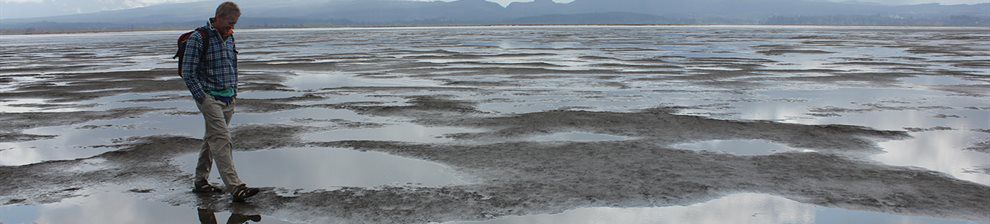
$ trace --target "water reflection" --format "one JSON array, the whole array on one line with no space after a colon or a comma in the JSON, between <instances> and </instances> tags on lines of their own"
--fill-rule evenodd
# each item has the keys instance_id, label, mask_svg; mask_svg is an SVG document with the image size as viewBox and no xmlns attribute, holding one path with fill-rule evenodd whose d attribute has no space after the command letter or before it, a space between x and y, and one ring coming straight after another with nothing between
<instances>
[{"instance_id":1,"label":"water reflection","mask_svg":"<svg viewBox=\"0 0 990 224\"><path fill-rule=\"evenodd\" d=\"M979 167L990 167L990 154L965 150L977 143L989 139L988 134L971 130L990 128L990 113L974 106L990 104L987 98L954 95L942 92L920 89L878 88L826 88L817 90L768 90L756 94L755 100L731 102L730 118L764 120L775 120L784 122L814 125L823 124L837 124L863 126L879 130L923 130L942 126L951 130L933 130L909 133L913 137L905 140L882 141L877 144L885 152L869 158L890 165L919 167L948 174L960 179L990 185L990 174L980 171ZM959 82L959 79L932 79L924 77L910 82ZM690 112L704 111L709 109L699 109ZM811 116L816 113L822 116Z\"/></svg>"},{"instance_id":2,"label":"water reflection","mask_svg":"<svg viewBox=\"0 0 990 224\"><path fill-rule=\"evenodd\" d=\"M750 193L741 193L694 205L647 208L619 208L599 207L574 209L555 214L546 214L502 217L485 221L467 221L447 222L451 224L458 223L498 224L563 223L576 224L589 223L622 223L626 224L695 223L699 224L710 223L714 224L729 223L815 223L824 224L828 223L843 224L850 223L935 224L978 223L973 221L861 211L825 207L797 202L778 196Z\"/></svg>"},{"instance_id":3,"label":"water reflection","mask_svg":"<svg viewBox=\"0 0 990 224\"><path fill-rule=\"evenodd\" d=\"M198 208L197 211L198 219L201 224L216 224L220 223L233 224L244 224L250 222L261 223L262 219L261 215L248 215L236 213L231 213L225 222L218 222L214 211L207 209Z\"/></svg>"},{"instance_id":4,"label":"water reflection","mask_svg":"<svg viewBox=\"0 0 990 224\"><path fill-rule=\"evenodd\" d=\"M979 170L983 167L990 167L990 154L965 149L990 138L990 134L965 130L949 130L947 131L931 131L916 133L912 133L914 138L903 140L883 142L878 144L887 152L870 157L873 159L891 165L920 167L949 174L957 178L990 186L990 174Z\"/></svg>"},{"instance_id":5,"label":"water reflection","mask_svg":"<svg viewBox=\"0 0 990 224\"><path fill-rule=\"evenodd\" d=\"M209 210L175 206L139 199L132 195L121 193L98 193L92 195L66 199L56 203L37 205L0 206L0 223L11 224L46 223L132 223L155 224L190 223L250 223L266 223L283 224L288 222L280 220L276 217L267 217L262 219L260 215L249 211L242 211L238 205L231 205L233 212L216 212Z\"/></svg>"},{"instance_id":6,"label":"water reflection","mask_svg":"<svg viewBox=\"0 0 990 224\"><path fill-rule=\"evenodd\" d=\"M433 162L396 156L384 153L334 148L286 148L270 150L247 152L234 152L235 165L242 180L254 186L309 190L328 189L343 187L370 187L415 185L416 186L441 186L469 184L473 178L465 174L461 174L448 166ZM193 173L198 158L196 154L188 154L173 159L184 172ZM214 168L210 177L218 179L218 172Z\"/></svg>"}]
</instances>

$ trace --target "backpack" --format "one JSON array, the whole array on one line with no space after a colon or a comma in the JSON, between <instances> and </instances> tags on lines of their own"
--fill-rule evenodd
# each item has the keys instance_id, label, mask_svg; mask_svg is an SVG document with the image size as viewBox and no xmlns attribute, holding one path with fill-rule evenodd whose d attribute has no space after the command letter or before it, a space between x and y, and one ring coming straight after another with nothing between
<instances>
[{"instance_id":1,"label":"backpack","mask_svg":"<svg viewBox=\"0 0 990 224\"><path fill-rule=\"evenodd\" d=\"M189 38L194 32L199 32L202 38L203 44L203 49L200 49L200 63L205 65L206 59L206 53L209 49L210 43L209 33L207 29L199 26L196 30L184 33L178 38L177 45L177 51L173 58L174 59L178 58L178 75L182 78L182 68L186 45Z\"/></svg>"}]
</instances>

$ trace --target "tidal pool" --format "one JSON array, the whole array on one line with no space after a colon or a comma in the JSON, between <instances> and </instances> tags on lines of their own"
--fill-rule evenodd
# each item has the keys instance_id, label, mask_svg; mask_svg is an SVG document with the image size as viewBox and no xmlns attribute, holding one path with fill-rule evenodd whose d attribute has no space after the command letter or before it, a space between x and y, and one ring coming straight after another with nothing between
<instances>
[{"instance_id":1,"label":"tidal pool","mask_svg":"<svg viewBox=\"0 0 990 224\"><path fill-rule=\"evenodd\" d=\"M47 223L132 223L155 224L190 223L200 223L204 224L217 223L241 223L256 223L287 224L292 222L283 221L278 217L257 214L247 208L243 209L235 205L232 211L219 212L191 207L173 206L163 203L140 199L137 195L125 193L104 192L86 196L66 199L56 203L36 205L24 205L0 206L0 223L10 224Z\"/></svg>"},{"instance_id":2,"label":"tidal pool","mask_svg":"<svg viewBox=\"0 0 990 224\"><path fill-rule=\"evenodd\" d=\"M379 152L358 151L340 148L281 148L261 151L235 152L233 157L240 178L251 186L309 190L334 189L345 187L360 187L371 188L387 186L423 186L432 187L471 184L475 180L471 176L457 171L453 168L439 163L417 159L402 157ZM187 154L174 159L175 163L185 172L192 174L195 170L198 154ZM220 183L219 176L214 166L211 176L213 182Z\"/></svg>"},{"instance_id":3,"label":"tidal pool","mask_svg":"<svg viewBox=\"0 0 990 224\"><path fill-rule=\"evenodd\" d=\"M740 193L709 201L691 205L648 208L623 208L601 207L581 208L569 210L559 213L501 217L484 221L466 221L444 222L451 224L508 224L541 223L570 223L574 224L611 223L640 224L688 223L713 224L730 222L735 223L787 223L802 224L806 223L827 224L868 223L899 224L974 224L982 221L959 220L942 218L850 210L826 207L798 202L778 196L753 193Z\"/></svg>"}]
</instances>

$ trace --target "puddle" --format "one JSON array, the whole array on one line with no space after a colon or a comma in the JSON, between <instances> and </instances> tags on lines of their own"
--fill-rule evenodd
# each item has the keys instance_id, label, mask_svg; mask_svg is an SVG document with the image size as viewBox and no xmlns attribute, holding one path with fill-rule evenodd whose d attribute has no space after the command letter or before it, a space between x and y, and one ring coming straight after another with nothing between
<instances>
[{"instance_id":1,"label":"puddle","mask_svg":"<svg viewBox=\"0 0 990 224\"><path fill-rule=\"evenodd\" d=\"M771 141L759 139L741 140L743 139L735 139L731 140L713 140L674 144L669 147L696 151L703 151L723 153L744 156L767 155L778 153L791 152L814 152L814 150L793 148L784 144L776 143Z\"/></svg>"},{"instance_id":2,"label":"puddle","mask_svg":"<svg viewBox=\"0 0 990 224\"><path fill-rule=\"evenodd\" d=\"M964 149L974 145L979 142L990 140L990 134L965 130L951 130L949 131L935 131L912 133L913 138L904 140L881 142L877 144L887 152L870 157L872 159L888 165L919 167L948 174L956 178L990 186L990 173L975 171L982 167L990 167L990 153L984 153Z\"/></svg>"},{"instance_id":3,"label":"puddle","mask_svg":"<svg viewBox=\"0 0 990 224\"><path fill-rule=\"evenodd\" d=\"M959 115L961 119L969 121L970 125L986 126L990 124L980 119L987 118L990 114L983 111L962 108L990 104L990 100L977 97L957 96L942 92L914 89L870 88L828 88L817 90L772 90L760 92L740 99L718 99L718 101L726 100L730 108L717 111L690 109L685 112L725 112L732 113L729 119L766 120L804 124L843 124L861 126L884 130L901 130L905 127L926 126L948 122L956 122L960 119L935 119L938 114ZM837 110L818 113L812 110L833 108ZM813 116L813 114L823 114L823 116Z\"/></svg>"},{"instance_id":4,"label":"puddle","mask_svg":"<svg viewBox=\"0 0 990 224\"><path fill-rule=\"evenodd\" d=\"M317 73L305 72L297 71L295 76L292 76L287 80L283 84L297 91L329 89L345 87L413 87L436 86L442 86L443 82L428 80L403 77L377 78L371 78L359 77L353 74L337 72Z\"/></svg>"},{"instance_id":5,"label":"puddle","mask_svg":"<svg viewBox=\"0 0 990 224\"><path fill-rule=\"evenodd\" d=\"M649 208L618 208L598 207L573 209L557 214L546 214L503 217L485 221L455 222L448 222L448 224L493 224L568 223L572 224L593 223L655 224L664 223L784 223L816 223L821 224L874 223L925 224L960 224L979 223L974 221L883 213L832 208L802 203L781 197L766 194L740 193L693 205Z\"/></svg>"},{"instance_id":6,"label":"puddle","mask_svg":"<svg viewBox=\"0 0 990 224\"><path fill-rule=\"evenodd\" d=\"M325 123L337 121L362 122L382 122L386 119L372 117L358 114L350 110L338 109L314 108L302 108L268 113L235 113L231 122L234 125L263 124L300 124L298 125Z\"/></svg>"},{"instance_id":7,"label":"puddle","mask_svg":"<svg viewBox=\"0 0 990 224\"><path fill-rule=\"evenodd\" d=\"M379 152L371 152L337 148L285 148L270 150L234 153L235 166L242 181L252 186L310 190L331 189L342 187L364 187L368 188L386 186L425 186L432 187L470 184L471 177L459 173L452 168L442 164L424 160L401 157ZM195 169L198 154L186 154L173 160L185 172L192 174ZM213 182L222 183L214 166L211 176Z\"/></svg>"},{"instance_id":8,"label":"puddle","mask_svg":"<svg viewBox=\"0 0 990 224\"><path fill-rule=\"evenodd\" d=\"M90 157L116 149L106 146L124 142L131 137L162 135L174 135L201 138L204 134L202 117L198 115L169 115L157 112L152 112L140 117L110 120L98 120L72 125L44 127L25 130L25 134L50 135L56 135L55 138L20 142L0 142L0 148L7 148L0 152L0 166L24 165L52 160L65 160Z\"/></svg>"},{"instance_id":9,"label":"puddle","mask_svg":"<svg viewBox=\"0 0 990 224\"><path fill-rule=\"evenodd\" d=\"M473 133L486 131L484 129L480 129L453 127L435 127L427 126L411 123L400 123L396 124L389 124L383 127L377 128L366 128L344 129L306 133L300 136L304 141L317 142L350 141L393 141L419 143L452 143L457 140L451 138L445 137L453 134L464 133Z\"/></svg>"},{"instance_id":10,"label":"puddle","mask_svg":"<svg viewBox=\"0 0 990 224\"><path fill-rule=\"evenodd\" d=\"M99 193L94 195L65 199L60 202L50 204L34 205L0 206L0 223L11 224L44 223L132 223L153 224L198 223L203 219L212 219L217 223L227 223L231 218L235 221L246 219L260 219L260 223L253 221L248 223L259 223L281 224L290 223L268 215L246 214L232 216L230 212L216 212L189 207L171 206L166 204L139 199L132 195L121 193ZM249 211L240 211L235 205L234 212L252 213ZM234 223L245 223L243 222L230 222ZM206 224L211 222L201 222Z\"/></svg>"},{"instance_id":11,"label":"puddle","mask_svg":"<svg viewBox=\"0 0 990 224\"><path fill-rule=\"evenodd\" d=\"M522 141L539 142L587 142L610 141L623 141L632 139L636 139L632 137L596 133L584 132L574 131L576 132L563 132L544 135L533 136L525 139Z\"/></svg>"}]
</instances>

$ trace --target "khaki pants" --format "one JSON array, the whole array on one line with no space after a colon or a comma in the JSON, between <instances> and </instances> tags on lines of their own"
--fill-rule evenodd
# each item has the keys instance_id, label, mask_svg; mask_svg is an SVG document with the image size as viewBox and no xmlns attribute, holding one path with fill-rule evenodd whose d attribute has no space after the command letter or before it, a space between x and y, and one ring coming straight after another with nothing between
<instances>
[{"instance_id":1,"label":"khaki pants","mask_svg":"<svg viewBox=\"0 0 990 224\"><path fill-rule=\"evenodd\" d=\"M232 191L237 186L243 185L236 172L232 157L232 151L233 145L229 130L229 124L234 113L235 99L229 106L207 94L202 103L196 103L204 117L206 133L205 131L204 142L199 157L195 174L196 180L208 180L213 161L215 161L220 175L228 191Z\"/></svg>"}]
</instances>

